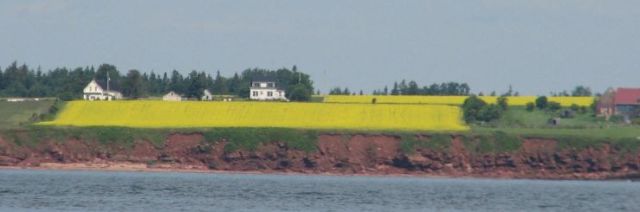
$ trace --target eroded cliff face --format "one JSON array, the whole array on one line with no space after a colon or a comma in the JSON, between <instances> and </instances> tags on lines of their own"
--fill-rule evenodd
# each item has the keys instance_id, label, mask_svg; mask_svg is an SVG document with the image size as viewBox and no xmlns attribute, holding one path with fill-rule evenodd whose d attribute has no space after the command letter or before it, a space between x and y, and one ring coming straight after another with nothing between
<instances>
[{"instance_id":1,"label":"eroded cliff face","mask_svg":"<svg viewBox=\"0 0 640 212\"><path fill-rule=\"evenodd\" d=\"M625 151L616 150L607 145L596 148L573 149L569 148L559 149L556 141L547 139L523 139L520 150L502 153L480 153L470 150L459 136L451 136L451 144L446 148L438 150L418 147L409 151L403 150L401 139L395 136L385 135L355 135L325 134L319 136L316 151L306 152L289 148L285 142L272 142L261 145L255 150L224 151L227 142L223 140L212 144L204 141L202 134L173 134L168 136L162 146L156 146L150 142L142 140L135 141L132 146L108 145L93 141L85 141L74 139L63 141L46 140L30 146L21 146L0 137L0 166L25 167L38 167L44 164L71 164L75 163L105 165L124 162L143 168L197 170L244 171L273 172L289 172L315 174L367 174L378 175L401 174L421 176L472 177L507 178L564 179L590 179L637 178L640 174L640 156L637 150Z\"/></svg>"}]
</instances>

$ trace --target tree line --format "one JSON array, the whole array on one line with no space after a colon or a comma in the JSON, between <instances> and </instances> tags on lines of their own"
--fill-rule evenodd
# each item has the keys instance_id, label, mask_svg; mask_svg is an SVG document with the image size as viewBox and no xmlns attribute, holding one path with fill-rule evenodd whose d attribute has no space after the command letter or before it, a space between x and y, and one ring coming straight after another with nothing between
<instances>
[{"instance_id":1,"label":"tree line","mask_svg":"<svg viewBox=\"0 0 640 212\"><path fill-rule=\"evenodd\" d=\"M395 81L391 90L387 85L382 89L377 89L372 92L373 95L418 95L441 96L464 96L475 95L471 91L470 86L466 83L452 82L434 83L430 85L421 86L415 81L403 80L399 82ZM572 96L576 97L587 96L600 96L600 94L594 94L590 87L579 85L570 91L551 92L551 96ZM351 90L347 87L335 87L329 90L329 95L364 95L363 91L356 92L355 90ZM504 97L513 96L520 96L519 92L514 90L512 86L509 84L507 91L503 93L498 93L494 91L486 94L482 92L477 93L477 96L500 96Z\"/></svg>"},{"instance_id":2,"label":"tree line","mask_svg":"<svg viewBox=\"0 0 640 212\"><path fill-rule=\"evenodd\" d=\"M182 94L186 97L199 99L202 95L204 90L208 89L213 95L235 95L248 98L251 81L255 78L264 78L273 79L280 88L284 90L289 99L295 101L308 101L314 89L310 75L298 71L296 66L274 70L263 69L259 68L247 69L230 77L221 76L219 71L212 75L203 71L192 71L185 75L176 70L166 73L144 72L134 69L130 70L123 74L112 64L103 64L97 67L57 68L45 72L39 68L33 69L24 64L20 65L14 62L4 69L0 68L0 96L7 97L57 97L64 100L82 99L83 88L93 79L105 83L109 77L109 86L111 90L120 91L125 97L133 99L155 96L160 96L170 91Z\"/></svg>"},{"instance_id":3,"label":"tree line","mask_svg":"<svg viewBox=\"0 0 640 212\"><path fill-rule=\"evenodd\" d=\"M465 96L470 94L471 89L467 83L449 82L439 84L435 83L428 86L421 86L415 81L409 81L403 80L399 82L394 82L393 86L390 90L386 85L383 89L377 89L373 91L372 95L423 95L446 96ZM333 95L356 95L356 93L349 90L349 88L333 87L328 94ZM363 95L362 89L359 93L359 95Z\"/></svg>"},{"instance_id":4,"label":"tree line","mask_svg":"<svg viewBox=\"0 0 640 212\"><path fill-rule=\"evenodd\" d=\"M566 91L555 92L553 92L552 91L551 96L573 96L577 97L582 96L592 96L594 95L591 89L592 88L590 88L586 86L578 85L573 90L569 92L565 90Z\"/></svg>"}]
</instances>

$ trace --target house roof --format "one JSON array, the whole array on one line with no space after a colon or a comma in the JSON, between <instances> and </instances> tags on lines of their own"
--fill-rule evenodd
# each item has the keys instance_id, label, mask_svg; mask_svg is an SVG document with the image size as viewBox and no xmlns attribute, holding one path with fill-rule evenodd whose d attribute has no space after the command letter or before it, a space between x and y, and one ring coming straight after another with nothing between
<instances>
[{"instance_id":1,"label":"house roof","mask_svg":"<svg viewBox=\"0 0 640 212\"><path fill-rule=\"evenodd\" d=\"M278 81L276 77L262 76L256 76L252 78L251 88L254 89L275 89L284 90L284 88ZM262 83L274 83L274 86L265 88L257 87L253 86L253 83L257 83L255 82Z\"/></svg>"},{"instance_id":2,"label":"house roof","mask_svg":"<svg viewBox=\"0 0 640 212\"><path fill-rule=\"evenodd\" d=\"M252 78L252 82L275 82L278 80L274 77L262 76L255 76Z\"/></svg>"},{"instance_id":3,"label":"house roof","mask_svg":"<svg viewBox=\"0 0 640 212\"><path fill-rule=\"evenodd\" d=\"M625 105L640 105L640 88L618 88L615 94L614 100L616 105L622 104Z\"/></svg>"},{"instance_id":4,"label":"house roof","mask_svg":"<svg viewBox=\"0 0 640 212\"><path fill-rule=\"evenodd\" d=\"M163 96L182 96L182 95L177 93L173 91L171 91L166 94Z\"/></svg>"}]
</instances>

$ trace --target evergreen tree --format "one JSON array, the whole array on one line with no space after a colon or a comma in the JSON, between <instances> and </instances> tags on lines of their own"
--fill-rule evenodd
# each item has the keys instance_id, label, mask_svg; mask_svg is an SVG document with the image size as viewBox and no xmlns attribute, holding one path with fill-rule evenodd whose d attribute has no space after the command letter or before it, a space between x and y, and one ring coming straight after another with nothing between
<instances>
[{"instance_id":1,"label":"evergreen tree","mask_svg":"<svg viewBox=\"0 0 640 212\"><path fill-rule=\"evenodd\" d=\"M4 89L5 85L4 87L4 75L3 71L4 72L2 68L0 66L0 90ZM1 92L0 94L1 96Z\"/></svg>"},{"instance_id":2,"label":"evergreen tree","mask_svg":"<svg viewBox=\"0 0 640 212\"><path fill-rule=\"evenodd\" d=\"M406 80L403 79L400 83L399 86L399 91L400 95L406 95L408 90L408 86L407 85Z\"/></svg>"},{"instance_id":3,"label":"evergreen tree","mask_svg":"<svg viewBox=\"0 0 640 212\"><path fill-rule=\"evenodd\" d=\"M406 91L407 92L402 94L409 95L418 95L419 93L419 89L418 84L414 81L410 81L406 90Z\"/></svg>"},{"instance_id":4,"label":"evergreen tree","mask_svg":"<svg viewBox=\"0 0 640 212\"><path fill-rule=\"evenodd\" d=\"M590 88L585 86L580 85L575 87L571 94L573 96L592 96L592 93Z\"/></svg>"},{"instance_id":5,"label":"evergreen tree","mask_svg":"<svg viewBox=\"0 0 640 212\"><path fill-rule=\"evenodd\" d=\"M400 92L398 87L399 87L397 82L394 82L394 83L393 87L391 91L391 95L399 95Z\"/></svg>"},{"instance_id":6,"label":"evergreen tree","mask_svg":"<svg viewBox=\"0 0 640 212\"><path fill-rule=\"evenodd\" d=\"M289 100L294 101L309 101L311 96L311 91L306 88L303 84L299 84L299 85L294 86L290 95L289 96Z\"/></svg>"},{"instance_id":7,"label":"evergreen tree","mask_svg":"<svg viewBox=\"0 0 640 212\"><path fill-rule=\"evenodd\" d=\"M161 93L163 94L169 91L170 89L170 78L169 80L168 75L166 72L163 74L162 83L162 89Z\"/></svg>"},{"instance_id":8,"label":"evergreen tree","mask_svg":"<svg viewBox=\"0 0 640 212\"><path fill-rule=\"evenodd\" d=\"M98 68L95 75L95 79L102 82L108 83L109 90L120 90L121 81L121 77L119 72L117 68L115 66L108 64L103 64L98 67Z\"/></svg>"},{"instance_id":9,"label":"evergreen tree","mask_svg":"<svg viewBox=\"0 0 640 212\"><path fill-rule=\"evenodd\" d=\"M183 81L184 81L183 77L177 70L173 70L169 84L169 90L182 94L183 94L186 89L183 86Z\"/></svg>"},{"instance_id":10,"label":"evergreen tree","mask_svg":"<svg viewBox=\"0 0 640 212\"><path fill-rule=\"evenodd\" d=\"M226 94L227 92L227 87L225 81L225 79L220 75L220 71L217 71L215 79L213 85L212 89L212 93L217 94Z\"/></svg>"},{"instance_id":11,"label":"evergreen tree","mask_svg":"<svg viewBox=\"0 0 640 212\"><path fill-rule=\"evenodd\" d=\"M227 90L231 93L237 95L242 95L241 82L240 76L236 73L234 75L229 81Z\"/></svg>"},{"instance_id":12,"label":"evergreen tree","mask_svg":"<svg viewBox=\"0 0 640 212\"><path fill-rule=\"evenodd\" d=\"M186 84L186 90L185 95L189 98L200 99L200 98L203 94L204 89L206 89L206 76L205 72L199 73L194 70L194 71L190 72L187 78L187 80L185 80Z\"/></svg>"},{"instance_id":13,"label":"evergreen tree","mask_svg":"<svg viewBox=\"0 0 640 212\"><path fill-rule=\"evenodd\" d=\"M137 99L146 96L147 90L146 92L146 87L144 83L143 77L138 70L133 69L128 72L122 84L122 92L124 96L133 99Z\"/></svg>"}]
</instances>

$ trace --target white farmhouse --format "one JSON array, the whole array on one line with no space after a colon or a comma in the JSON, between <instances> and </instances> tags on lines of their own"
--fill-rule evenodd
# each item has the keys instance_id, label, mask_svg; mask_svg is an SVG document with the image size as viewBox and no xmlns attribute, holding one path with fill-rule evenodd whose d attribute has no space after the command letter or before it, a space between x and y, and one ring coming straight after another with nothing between
<instances>
[{"instance_id":1,"label":"white farmhouse","mask_svg":"<svg viewBox=\"0 0 640 212\"><path fill-rule=\"evenodd\" d=\"M250 100L260 100L262 101L267 100L282 100L287 101L284 90L278 88L275 81L273 80L254 79L251 84L250 91Z\"/></svg>"},{"instance_id":2,"label":"white farmhouse","mask_svg":"<svg viewBox=\"0 0 640 212\"><path fill-rule=\"evenodd\" d=\"M122 99L122 95L121 93L116 91L110 90L108 85L106 86L107 90L103 89L105 85L100 83L94 79L83 89L83 99L91 101L96 100L106 100L108 101L113 100Z\"/></svg>"},{"instance_id":3,"label":"white farmhouse","mask_svg":"<svg viewBox=\"0 0 640 212\"><path fill-rule=\"evenodd\" d=\"M209 91L208 89L205 89L203 93L203 96L201 98L202 101L211 101L213 100L213 96Z\"/></svg>"},{"instance_id":4,"label":"white farmhouse","mask_svg":"<svg viewBox=\"0 0 640 212\"><path fill-rule=\"evenodd\" d=\"M173 91L170 91L170 92L166 94L162 97L163 101L181 101L183 100L182 96Z\"/></svg>"}]
</instances>

